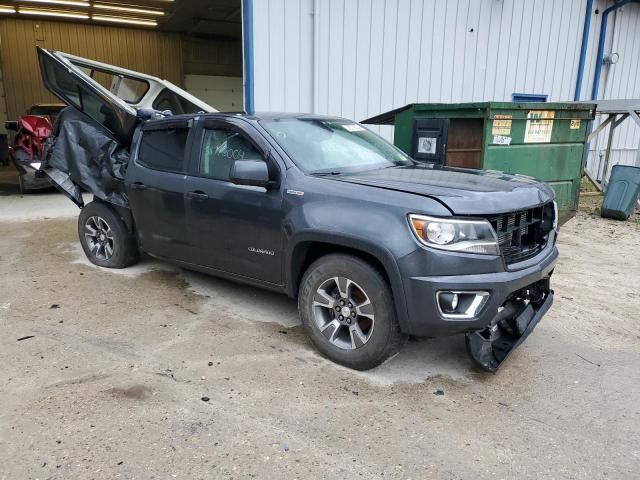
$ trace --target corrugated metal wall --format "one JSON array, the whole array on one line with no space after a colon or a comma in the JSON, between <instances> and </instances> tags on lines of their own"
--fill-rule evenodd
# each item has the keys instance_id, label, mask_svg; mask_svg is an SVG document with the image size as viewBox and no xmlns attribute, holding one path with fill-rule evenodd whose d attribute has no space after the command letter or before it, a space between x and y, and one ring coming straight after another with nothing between
<instances>
[{"instance_id":1,"label":"corrugated metal wall","mask_svg":"<svg viewBox=\"0 0 640 480\"><path fill-rule=\"evenodd\" d=\"M317 111L360 119L413 102L455 102L489 100L510 100L513 92L542 93L549 95L549 100L565 100L573 97L586 0L408 0L318 0L318 75L315 79L318 98ZM312 111L313 106L313 0L261 0L254 3L255 66L256 109Z\"/></svg>"},{"instance_id":2,"label":"corrugated metal wall","mask_svg":"<svg viewBox=\"0 0 640 480\"><path fill-rule=\"evenodd\" d=\"M256 109L260 111L297 111L308 112L312 111L313 73L312 69L313 55L313 21L311 0L254 0L254 63L256 75L254 82Z\"/></svg>"},{"instance_id":3,"label":"corrugated metal wall","mask_svg":"<svg viewBox=\"0 0 640 480\"><path fill-rule=\"evenodd\" d=\"M359 120L413 102L510 101L513 93L547 94L549 101L573 100L587 0L318 0L317 44L314 50L314 0L254 0L254 28L255 102L257 110L317 112L344 116ZM637 23L638 5L625 6L626 23L621 24L619 40L621 60L613 72L616 82L612 82L607 98L614 94L618 98L638 97L637 69L640 27ZM597 0L594 4L589 47L582 88L582 100L590 97L601 14L613 1ZM391 129L380 132L391 138ZM314 75L314 51L318 57ZM609 43L612 39L611 24L608 31Z\"/></svg>"},{"instance_id":4,"label":"corrugated metal wall","mask_svg":"<svg viewBox=\"0 0 640 480\"><path fill-rule=\"evenodd\" d=\"M82 56L161 77L179 85L183 83L180 35L146 30L140 30L94 25L12 19L1 19L0 24L0 51L8 117L14 118L23 113L31 104L41 102L58 102L43 88L36 53L36 45Z\"/></svg>"},{"instance_id":5,"label":"corrugated metal wall","mask_svg":"<svg viewBox=\"0 0 640 480\"><path fill-rule=\"evenodd\" d=\"M599 90L599 99L640 99L640 5L630 4L620 8L609 15L605 53L615 52L619 54L618 62L612 65L604 65ZM638 148L640 144L640 128L630 117L619 127L615 131L612 154L608 171L604 172L604 157L609 130L605 128L595 141L590 144L590 154L587 167L598 179L607 178L614 164L639 165ZM595 44L600 28L600 18L598 22L597 32L593 38ZM591 80L586 94L591 95ZM597 124L605 118L597 118ZM593 80L593 72L588 79ZM606 3L611 6L611 1Z\"/></svg>"}]
</instances>

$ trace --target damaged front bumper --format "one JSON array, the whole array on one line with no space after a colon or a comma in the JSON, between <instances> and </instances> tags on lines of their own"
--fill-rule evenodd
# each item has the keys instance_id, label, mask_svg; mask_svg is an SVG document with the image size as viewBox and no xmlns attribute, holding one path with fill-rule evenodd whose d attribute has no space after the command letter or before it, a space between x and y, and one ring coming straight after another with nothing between
<instances>
[{"instance_id":1,"label":"damaged front bumper","mask_svg":"<svg viewBox=\"0 0 640 480\"><path fill-rule=\"evenodd\" d=\"M469 353L475 362L485 371L494 372L513 350L524 341L551 306L554 296L549 284L558 258L554 235L544 250L526 263L510 269L501 267L501 259L493 260L489 257L448 255L447 262L453 266L449 275L420 276L410 274L425 267L411 258L403 264L409 274L404 287L409 322L400 325L404 332L412 335L432 338L466 333ZM457 294L457 306L452 314L445 303L453 293ZM466 273L474 270L489 270L493 268L501 271L482 273Z\"/></svg>"},{"instance_id":2,"label":"damaged front bumper","mask_svg":"<svg viewBox=\"0 0 640 480\"><path fill-rule=\"evenodd\" d=\"M483 330L466 334L466 343L467 349L472 358L483 370L494 373L512 351L516 348L526 339L549 309L553 302L553 291L549 287L549 277L527 287L515 293L500 309L494 320Z\"/></svg>"}]
</instances>

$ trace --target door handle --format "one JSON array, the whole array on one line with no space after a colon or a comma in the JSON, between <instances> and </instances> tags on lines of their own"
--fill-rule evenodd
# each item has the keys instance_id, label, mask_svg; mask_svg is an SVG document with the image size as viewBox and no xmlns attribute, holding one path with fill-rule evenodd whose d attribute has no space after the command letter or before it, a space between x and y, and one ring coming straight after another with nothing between
<instances>
[{"instance_id":1,"label":"door handle","mask_svg":"<svg viewBox=\"0 0 640 480\"><path fill-rule=\"evenodd\" d=\"M205 200L209 198L207 194L203 192L198 190L199 191L194 191L188 192L184 195L188 198L198 200Z\"/></svg>"},{"instance_id":2,"label":"door handle","mask_svg":"<svg viewBox=\"0 0 640 480\"><path fill-rule=\"evenodd\" d=\"M132 189L137 190L143 190L147 189L147 186L144 184L140 182L135 182L130 185Z\"/></svg>"}]
</instances>

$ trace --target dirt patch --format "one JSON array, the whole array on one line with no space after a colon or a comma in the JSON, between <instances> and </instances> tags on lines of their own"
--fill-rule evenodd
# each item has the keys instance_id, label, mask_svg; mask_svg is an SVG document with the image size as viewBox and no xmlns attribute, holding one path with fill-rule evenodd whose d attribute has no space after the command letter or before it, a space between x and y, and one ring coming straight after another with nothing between
<instances>
[{"instance_id":1,"label":"dirt patch","mask_svg":"<svg viewBox=\"0 0 640 480\"><path fill-rule=\"evenodd\" d=\"M112 388L107 392L117 397L120 397L128 399L143 400L147 398L151 394L152 390L146 386L140 385L136 385L126 388Z\"/></svg>"},{"instance_id":2,"label":"dirt patch","mask_svg":"<svg viewBox=\"0 0 640 480\"><path fill-rule=\"evenodd\" d=\"M640 324L638 315L640 281L640 223L603 219L593 213L585 213L582 209L590 209L583 203L580 213L561 228L558 246L561 255L553 277L553 287L556 292L556 302L552 315L559 311L563 313L562 321L553 322L553 327L566 333L574 332L572 341L581 343L588 342L595 346L611 349L631 349L639 352Z\"/></svg>"}]
</instances>

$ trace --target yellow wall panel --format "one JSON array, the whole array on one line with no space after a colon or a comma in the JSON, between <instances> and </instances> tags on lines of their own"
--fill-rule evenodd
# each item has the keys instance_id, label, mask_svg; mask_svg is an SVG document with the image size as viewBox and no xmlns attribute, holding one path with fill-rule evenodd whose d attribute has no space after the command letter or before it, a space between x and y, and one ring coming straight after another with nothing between
<instances>
[{"instance_id":1,"label":"yellow wall panel","mask_svg":"<svg viewBox=\"0 0 640 480\"><path fill-rule=\"evenodd\" d=\"M58 102L46 90L42 84L36 52L36 46L58 50L160 77L181 86L183 82L182 51L180 35L149 30L139 30L108 26L16 19L0 19L0 54L6 98L8 118L16 118L34 103Z\"/></svg>"}]
</instances>

